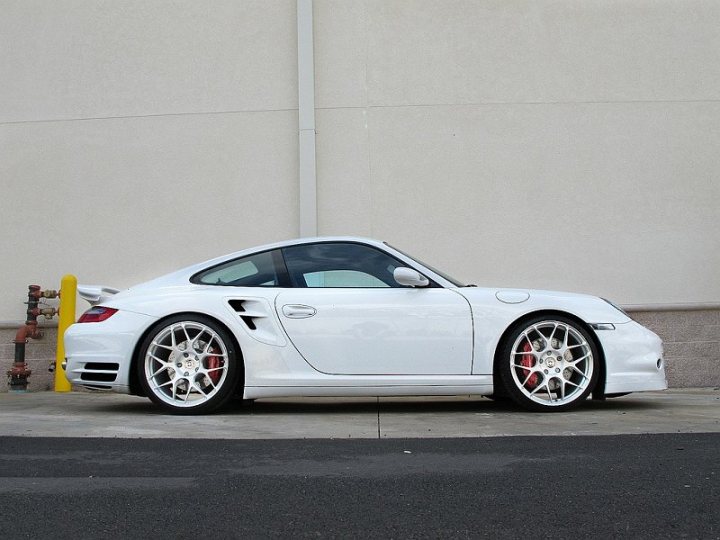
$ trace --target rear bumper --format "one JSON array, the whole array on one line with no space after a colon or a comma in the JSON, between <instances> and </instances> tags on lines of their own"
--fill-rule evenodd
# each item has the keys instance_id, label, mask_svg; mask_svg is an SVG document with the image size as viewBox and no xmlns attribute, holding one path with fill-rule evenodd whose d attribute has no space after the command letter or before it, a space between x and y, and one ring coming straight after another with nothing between
<instances>
[{"instance_id":1,"label":"rear bumper","mask_svg":"<svg viewBox=\"0 0 720 540\"><path fill-rule=\"evenodd\" d=\"M606 375L605 394L645 391L662 390L667 389L667 383L662 341L656 334L634 321L621 324L615 324L615 330L599 331L597 333L604 351L606 362Z\"/></svg>"},{"instance_id":2,"label":"rear bumper","mask_svg":"<svg viewBox=\"0 0 720 540\"><path fill-rule=\"evenodd\" d=\"M76 324L70 326L65 333L64 340L66 360L66 377L73 384L96 390L109 390L121 393L129 393L129 378L133 352L140 336L156 319L152 317L126 311L119 311L104 322Z\"/></svg>"}]
</instances>

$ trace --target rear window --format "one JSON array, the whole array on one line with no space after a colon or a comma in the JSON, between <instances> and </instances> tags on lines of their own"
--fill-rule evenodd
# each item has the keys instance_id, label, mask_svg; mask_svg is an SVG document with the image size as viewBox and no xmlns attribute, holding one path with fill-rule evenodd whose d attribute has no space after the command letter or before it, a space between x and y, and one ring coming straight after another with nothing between
<instances>
[{"instance_id":1,"label":"rear window","mask_svg":"<svg viewBox=\"0 0 720 540\"><path fill-rule=\"evenodd\" d=\"M211 268L193 276L191 282L209 285L256 287L276 287L280 286L275 260L280 254L276 251L269 251L233 260Z\"/></svg>"}]
</instances>

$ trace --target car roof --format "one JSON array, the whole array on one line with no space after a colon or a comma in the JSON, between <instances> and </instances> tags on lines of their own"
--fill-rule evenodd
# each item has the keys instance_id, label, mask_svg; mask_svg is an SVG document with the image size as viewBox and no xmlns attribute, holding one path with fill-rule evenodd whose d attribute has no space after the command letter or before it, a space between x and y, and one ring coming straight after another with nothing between
<instances>
[{"instance_id":1,"label":"car roof","mask_svg":"<svg viewBox=\"0 0 720 540\"><path fill-rule=\"evenodd\" d=\"M200 271L238 258L262 252L285 247L315 243L334 242L355 242L378 247L386 251L390 247L380 241L368 238L351 236L322 236L320 237L309 237L286 240L268 244L260 245L233 252L188 266L158 277L146 282L135 285L131 289L136 290L142 288L178 284L186 282L191 276Z\"/></svg>"},{"instance_id":2,"label":"car roof","mask_svg":"<svg viewBox=\"0 0 720 540\"><path fill-rule=\"evenodd\" d=\"M343 236L320 236L316 237L306 237L286 240L273 243L255 246L231 253L199 263L200 266L217 264L225 261L252 254L290 246L305 244L329 242L356 242L386 248L387 246L381 241L365 237Z\"/></svg>"}]
</instances>

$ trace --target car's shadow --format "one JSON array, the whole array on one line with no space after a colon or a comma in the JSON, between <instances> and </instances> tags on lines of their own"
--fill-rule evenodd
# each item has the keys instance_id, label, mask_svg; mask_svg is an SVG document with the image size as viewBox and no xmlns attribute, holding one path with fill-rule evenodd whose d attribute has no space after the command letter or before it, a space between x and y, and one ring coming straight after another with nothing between
<instances>
[{"instance_id":1,"label":"car's shadow","mask_svg":"<svg viewBox=\"0 0 720 540\"><path fill-rule=\"evenodd\" d=\"M411 413L416 414L461 413L554 414L558 413L530 413L506 400L497 401L486 398L411 399L405 398L394 400L390 398L354 400L343 401L336 398L300 399L294 400L286 398L276 400L270 399L250 401L237 399L231 401L212 416L277 415L341 414ZM612 411L621 413L659 409L667 405L649 400L640 400L629 397L621 397L602 401L588 400L574 411ZM93 411L110 413L167 415L167 413L146 399L139 398L132 402L94 404Z\"/></svg>"},{"instance_id":2,"label":"car's shadow","mask_svg":"<svg viewBox=\"0 0 720 540\"><path fill-rule=\"evenodd\" d=\"M347 402L329 401L325 402L285 401L260 400L249 403L241 402L234 402L222 409L218 414L281 414L364 413L399 413L463 413L505 413L538 414L543 413L529 413L508 400L497 401L485 398L449 400L405 400L399 401L383 400L372 402ZM648 410L659 408L660 404L651 402L617 398L612 400L598 401L589 400L578 408L577 411L595 411L610 410L623 412Z\"/></svg>"}]
</instances>

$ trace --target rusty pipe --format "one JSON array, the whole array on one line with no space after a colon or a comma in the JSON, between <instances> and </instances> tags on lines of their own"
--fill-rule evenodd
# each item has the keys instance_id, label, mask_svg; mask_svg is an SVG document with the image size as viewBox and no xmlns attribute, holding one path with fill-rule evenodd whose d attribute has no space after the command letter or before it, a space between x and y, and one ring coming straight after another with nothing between
<instances>
[{"instance_id":1,"label":"rusty pipe","mask_svg":"<svg viewBox=\"0 0 720 540\"><path fill-rule=\"evenodd\" d=\"M50 289L42 291L38 285L32 285L33 289L29 294L32 298L37 299L44 298L51 299L59 297L59 292L56 290L52 290Z\"/></svg>"},{"instance_id":2,"label":"rusty pipe","mask_svg":"<svg viewBox=\"0 0 720 540\"><path fill-rule=\"evenodd\" d=\"M14 342L15 346L14 366L7 372L9 388L12 391L22 392L27 390L29 376L31 375L32 371L28 369L25 361L26 345L29 338L36 339L42 336L37 327L38 305L43 293L38 285L28 285L27 318L24 326L20 327L17 332Z\"/></svg>"},{"instance_id":3,"label":"rusty pipe","mask_svg":"<svg viewBox=\"0 0 720 540\"><path fill-rule=\"evenodd\" d=\"M7 371L9 387L10 391L22 392L27 390L28 383L28 379L33 371L29 370L25 361L26 346L29 337L38 338L40 334L37 330L37 321L27 321L25 325L19 328L14 341L15 347L14 363L11 369Z\"/></svg>"},{"instance_id":4,"label":"rusty pipe","mask_svg":"<svg viewBox=\"0 0 720 540\"><path fill-rule=\"evenodd\" d=\"M44 308L35 308L31 310L28 310L28 313L36 318L42 316L49 320L50 319L59 313L59 309L52 307L48 307ZM29 336L34 337L35 336Z\"/></svg>"}]
</instances>

